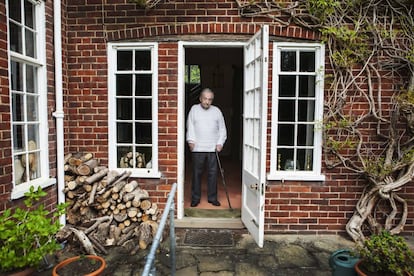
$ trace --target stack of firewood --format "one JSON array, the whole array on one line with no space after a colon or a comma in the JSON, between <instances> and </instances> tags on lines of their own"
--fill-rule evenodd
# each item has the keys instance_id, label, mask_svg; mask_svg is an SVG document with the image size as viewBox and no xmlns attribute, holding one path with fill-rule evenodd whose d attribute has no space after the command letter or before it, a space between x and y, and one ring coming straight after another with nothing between
<instances>
[{"instance_id":1,"label":"stack of firewood","mask_svg":"<svg viewBox=\"0 0 414 276\"><path fill-rule=\"evenodd\" d=\"M145 249L152 241L158 228L157 220L161 217L156 203L151 201L149 194L145 189L141 189L136 180L128 181L131 172L125 171L121 173L114 171L110 171L107 167L99 165L99 161L90 154L76 154L69 154L65 156L65 191L67 206L66 218L68 225L59 233L60 239L68 239L73 234L89 254L96 254L96 250L102 253L106 253L105 246L124 246L133 247L132 253L139 249Z\"/></svg>"}]
</instances>

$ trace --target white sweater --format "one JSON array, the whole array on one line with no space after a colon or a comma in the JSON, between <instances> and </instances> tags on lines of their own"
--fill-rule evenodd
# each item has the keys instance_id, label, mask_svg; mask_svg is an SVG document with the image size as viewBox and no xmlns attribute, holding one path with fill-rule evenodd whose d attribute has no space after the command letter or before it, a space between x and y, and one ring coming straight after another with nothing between
<instances>
[{"instance_id":1,"label":"white sweater","mask_svg":"<svg viewBox=\"0 0 414 276\"><path fill-rule=\"evenodd\" d=\"M204 109L201 104L197 104L192 106L188 115L187 124L187 141L196 144L192 152L214 152L216 149L216 145L220 145L223 146L226 140L227 136L226 128L224 118L222 113L218 107L211 105L208 109Z\"/></svg>"}]
</instances>

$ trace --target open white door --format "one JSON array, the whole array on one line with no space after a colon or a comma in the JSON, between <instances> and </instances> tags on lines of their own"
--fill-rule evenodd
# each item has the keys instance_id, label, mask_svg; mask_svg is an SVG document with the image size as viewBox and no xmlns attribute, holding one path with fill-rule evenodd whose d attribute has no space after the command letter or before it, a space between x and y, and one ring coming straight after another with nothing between
<instances>
[{"instance_id":1,"label":"open white door","mask_svg":"<svg viewBox=\"0 0 414 276\"><path fill-rule=\"evenodd\" d=\"M264 233L264 206L265 202L266 140L267 106L268 74L268 27L266 24L247 44L244 49L244 80L243 143L242 182L242 206L241 210L242 220L248 230L254 238L259 247L263 247Z\"/></svg>"}]
</instances>

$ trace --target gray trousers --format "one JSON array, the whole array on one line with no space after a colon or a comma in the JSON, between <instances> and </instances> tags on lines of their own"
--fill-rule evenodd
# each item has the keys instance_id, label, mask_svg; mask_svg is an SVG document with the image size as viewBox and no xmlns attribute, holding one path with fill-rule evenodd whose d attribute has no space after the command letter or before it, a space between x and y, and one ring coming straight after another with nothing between
<instances>
[{"instance_id":1,"label":"gray trousers","mask_svg":"<svg viewBox=\"0 0 414 276\"><path fill-rule=\"evenodd\" d=\"M207 191L208 201L212 202L217 200L217 178L218 168L216 156L215 152L192 152L193 169L192 178L192 202L199 202L201 198L201 178L205 167L205 163L207 163Z\"/></svg>"}]
</instances>

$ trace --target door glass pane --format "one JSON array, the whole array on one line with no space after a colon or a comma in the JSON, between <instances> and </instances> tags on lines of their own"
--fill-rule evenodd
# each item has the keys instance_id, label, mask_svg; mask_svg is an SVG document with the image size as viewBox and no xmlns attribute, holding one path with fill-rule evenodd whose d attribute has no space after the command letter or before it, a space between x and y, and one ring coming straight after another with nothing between
<instances>
[{"instance_id":1,"label":"door glass pane","mask_svg":"<svg viewBox=\"0 0 414 276\"><path fill-rule=\"evenodd\" d=\"M314 130L314 126L312 125L306 124L308 125L303 124L299 124L298 127L298 133L297 137L298 145L301 146L313 146L313 140Z\"/></svg>"},{"instance_id":2,"label":"door glass pane","mask_svg":"<svg viewBox=\"0 0 414 276\"><path fill-rule=\"evenodd\" d=\"M27 120L30 121L35 122L33 121L38 121L38 97L36 96L28 95L27 98Z\"/></svg>"},{"instance_id":3,"label":"door glass pane","mask_svg":"<svg viewBox=\"0 0 414 276\"><path fill-rule=\"evenodd\" d=\"M152 94L152 75L150 74L139 74L141 75L136 75L136 96L151 96Z\"/></svg>"},{"instance_id":4,"label":"door glass pane","mask_svg":"<svg viewBox=\"0 0 414 276\"><path fill-rule=\"evenodd\" d=\"M295 120L295 116L296 112L295 107L295 101L293 100L280 100L279 103L279 112L278 114L279 116L278 120L281 121L294 122Z\"/></svg>"},{"instance_id":5,"label":"door glass pane","mask_svg":"<svg viewBox=\"0 0 414 276\"><path fill-rule=\"evenodd\" d=\"M30 28L35 29L35 20L34 15L35 17L34 9L34 5L28 1L25 1L24 4L25 12L24 10L25 16L25 26L29 27Z\"/></svg>"},{"instance_id":6,"label":"door glass pane","mask_svg":"<svg viewBox=\"0 0 414 276\"><path fill-rule=\"evenodd\" d=\"M117 147L117 154L118 166L121 168L128 168L133 166L133 156L132 147L126 146L119 146L121 147Z\"/></svg>"},{"instance_id":7,"label":"door glass pane","mask_svg":"<svg viewBox=\"0 0 414 276\"><path fill-rule=\"evenodd\" d=\"M303 122L313 122L314 120L314 104L315 106L314 100L299 100L298 103L298 121Z\"/></svg>"},{"instance_id":8,"label":"door glass pane","mask_svg":"<svg viewBox=\"0 0 414 276\"><path fill-rule=\"evenodd\" d=\"M139 168L152 168L152 161L151 163L152 157L152 147L148 146L142 147L143 146L139 147L136 147L136 167Z\"/></svg>"},{"instance_id":9,"label":"door glass pane","mask_svg":"<svg viewBox=\"0 0 414 276\"><path fill-rule=\"evenodd\" d=\"M282 97L294 97L295 95L296 80L296 76L285 76L281 75L280 77L279 75L279 96Z\"/></svg>"},{"instance_id":10,"label":"door glass pane","mask_svg":"<svg viewBox=\"0 0 414 276\"><path fill-rule=\"evenodd\" d=\"M135 51L135 70L151 70L151 52L148 50L139 50Z\"/></svg>"},{"instance_id":11,"label":"door glass pane","mask_svg":"<svg viewBox=\"0 0 414 276\"><path fill-rule=\"evenodd\" d=\"M118 122L117 125L117 143L132 143L132 132L133 134L132 125L133 127L132 123L124 123Z\"/></svg>"},{"instance_id":12,"label":"door glass pane","mask_svg":"<svg viewBox=\"0 0 414 276\"><path fill-rule=\"evenodd\" d=\"M299 96L302 97L315 97L315 76L299 76Z\"/></svg>"},{"instance_id":13,"label":"door glass pane","mask_svg":"<svg viewBox=\"0 0 414 276\"><path fill-rule=\"evenodd\" d=\"M19 0L10 0L8 1L9 13L9 17L14 20L18 22L21 22L21 1Z\"/></svg>"},{"instance_id":14,"label":"door glass pane","mask_svg":"<svg viewBox=\"0 0 414 276\"><path fill-rule=\"evenodd\" d=\"M300 52L300 72L314 72L315 70L315 52Z\"/></svg>"},{"instance_id":15,"label":"door glass pane","mask_svg":"<svg viewBox=\"0 0 414 276\"><path fill-rule=\"evenodd\" d=\"M136 99L135 106L135 119L138 120L151 120L152 118L152 100L150 99Z\"/></svg>"},{"instance_id":16,"label":"door glass pane","mask_svg":"<svg viewBox=\"0 0 414 276\"><path fill-rule=\"evenodd\" d=\"M152 142L152 124L150 123L137 123L135 124L136 126L135 130L136 132L136 136L135 134L136 139L135 143L140 144L151 144Z\"/></svg>"},{"instance_id":17,"label":"door glass pane","mask_svg":"<svg viewBox=\"0 0 414 276\"><path fill-rule=\"evenodd\" d=\"M132 51L117 51L117 70L121 71L124 70L132 70Z\"/></svg>"},{"instance_id":18,"label":"door glass pane","mask_svg":"<svg viewBox=\"0 0 414 276\"><path fill-rule=\"evenodd\" d=\"M296 71L296 52L294 51L282 51L281 54L281 71L286 71L284 72L292 71Z\"/></svg>"},{"instance_id":19,"label":"door glass pane","mask_svg":"<svg viewBox=\"0 0 414 276\"><path fill-rule=\"evenodd\" d=\"M278 136L277 141L278 139L277 145L282 146L293 146L294 142L294 125L283 124L279 124L278 129Z\"/></svg>"},{"instance_id":20,"label":"door glass pane","mask_svg":"<svg viewBox=\"0 0 414 276\"><path fill-rule=\"evenodd\" d=\"M35 54L36 52L35 34L33 31L27 30L25 32L25 40L26 38L25 45L26 55L30 57L36 58Z\"/></svg>"},{"instance_id":21,"label":"door glass pane","mask_svg":"<svg viewBox=\"0 0 414 276\"><path fill-rule=\"evenodd\" d=\"M21 27L12 22L10 22L9 27L9 38L10 44L9 42L10 50L22 54L22 48L23 50L22 43L22 31Z\"/></svg>"},{"instance_id":22,"label":"door glass pane","mask_svg":"<svg viewBox=\"0 0 414 276\"><path fill-rule=\"evenodd\" d=\"M24 100L23 95L13 93L12 98L12 105L13 109L12 111L13 121L16 122L20 122L25 120L24 113Z\"/></svg>"},{"instance_id":23,"label":"door glass pane","mask_svg":"<svg viewBox=\"0 0 414 276\"><path fill-rule=\"evenodd\" d=\"M25 146L23 142L24 136L24 126L22 125L13 125L13 148L15 152L22 152L20 151L24 150L24 146Z\"/></svg>"},{"instance_id":24,"label":"door glass pane","mask_svg":"<svg viewBox=\"0 0 414 276\"><path fill-rule=\"evenodd\" d=\"M120 120L131 120L132 118L132 112L133 108L132 107L132 103L133 103L131 99L122 99L122 98L116 100L117 119Z\"/></svg>"},{"instance_id":25,"label":"door glass pane","mask_svg":"<svg viewBox=\"0 0 414 276\"><path fill-rule=\"evenodd\" d=\"M116 95L119 96L132 96L132 75L128 74L126 75L116 75Z\"/></svg>"}]
</instances>

